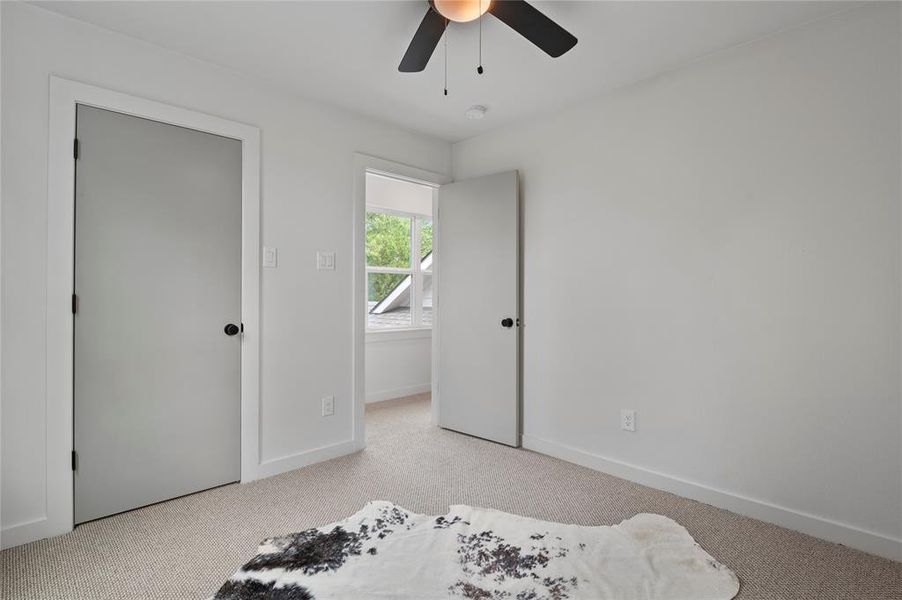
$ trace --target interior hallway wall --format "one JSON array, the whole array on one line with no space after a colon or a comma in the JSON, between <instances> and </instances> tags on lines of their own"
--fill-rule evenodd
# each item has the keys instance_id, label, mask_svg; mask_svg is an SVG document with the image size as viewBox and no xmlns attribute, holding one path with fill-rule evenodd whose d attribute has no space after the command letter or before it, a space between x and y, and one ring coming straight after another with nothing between
<instances>
[{"instance_id":1,"label":"interior hallway wall","mask_svg":"<svg viewBox=\"0 0 902 600\"><path fill-rule=\"evenodd\" d=\"M430 331L417 331L415 332L379 333L367 336L365 368L366 402L370 403L431 391L432 336Z\"/></svg>"}]
</instances>

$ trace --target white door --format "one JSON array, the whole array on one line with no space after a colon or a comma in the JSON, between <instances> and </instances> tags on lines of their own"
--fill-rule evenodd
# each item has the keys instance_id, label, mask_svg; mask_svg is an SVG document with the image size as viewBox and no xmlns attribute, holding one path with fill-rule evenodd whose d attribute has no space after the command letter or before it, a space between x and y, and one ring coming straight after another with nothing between
<instances>
[{"instance_id":1,"label":"white door","mask_svg":"<svg viewBox=\"0 0 902 600\"><path fill-rule=\"evenodd\" d=\"M519 415L519 219L518 174L512 171L444 185L438 191L438 265L436 274L440 296L437 314L438 328L437 386L439 401L439 426L512 446L520 446Z\"/></svg>"},{"instance_id":2,"label":"white door","mask_svg":"<svg viewBox=\"0 0 902 600\"><path fill-rule=\"evenodd\" d=\"M240 479L241 141L100 109L78 105L77 114L75 273L74 359L75 523L79 523Z\"/></svg>"}]
</instances>

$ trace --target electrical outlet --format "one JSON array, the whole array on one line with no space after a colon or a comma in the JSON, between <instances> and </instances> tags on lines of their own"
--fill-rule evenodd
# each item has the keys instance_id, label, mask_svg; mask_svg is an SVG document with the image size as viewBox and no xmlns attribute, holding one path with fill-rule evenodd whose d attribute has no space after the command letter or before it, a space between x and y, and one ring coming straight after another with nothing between
<instances>
[{"instance_id":1,"label":"electrical outlet","mask_svg":"<svg viewBox=\"0 0 902 600\"><path fill-rule=\"evenodd\" d=\"M278 252L277 248L267 247L263 247L263 268L276 268L278 265Z\"/></svg>"},{"instance_id":2,"label":"electrical outlet","mask_svg":"<svg viewBox=\"0 0 902 600\"><path fill-rule=\"evenodd\" d=\"M332 416L334 413L334 396L329 396L322 399L322 416Z\"/></svg>"},{"instance_id":3,"label":"electrical outlet","mask_svg":"<svg viewBox=\"0 0 902 600\"><path fill-rule=\"evenodd\" d=\"M627 431L633 432L636 430L636 426L635 411L628 409L621 409L621 429Z\"/></svg>"}]
</instances>

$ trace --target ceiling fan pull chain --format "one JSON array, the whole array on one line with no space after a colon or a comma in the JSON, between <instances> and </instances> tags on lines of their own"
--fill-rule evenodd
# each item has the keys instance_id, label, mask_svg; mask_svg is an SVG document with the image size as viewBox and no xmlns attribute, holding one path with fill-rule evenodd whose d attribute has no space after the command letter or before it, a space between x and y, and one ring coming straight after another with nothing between
<instances>
[{"instance_id":1,"label":"ceiling fan pull chain","mask_svg":"<svg viewBox=\"0 0 902 600\"><path fill-rule=\"evenodd\" d=\"M447 66L448 62L448 36L447 25L448 21L446 18L446 28L444 32L444 94L446 97L448 93L447 74L448 70Z\"/></svg>"},{"instance_id":2,"label":"ceiling fan pull chain","mask_svg":"<svg viewBox=\"0 0 902 600\"><path fill-rule=\"evenodd\" d=\"M482 9L482 0L480 0L480 6L479 27L479 63L477 69L477 74L481 75L484 71L482 64L482 22L484 14L481 9Z\"/></svg>"}]
</instances>

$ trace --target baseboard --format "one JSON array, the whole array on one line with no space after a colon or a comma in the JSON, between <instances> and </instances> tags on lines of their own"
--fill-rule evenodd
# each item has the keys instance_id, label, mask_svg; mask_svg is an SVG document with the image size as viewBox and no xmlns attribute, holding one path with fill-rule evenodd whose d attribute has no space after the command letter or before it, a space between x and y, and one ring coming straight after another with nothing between
<instances>
[{"instance_id":1,"label":"baseboard","mask_svg":"<svg viewBox=\"0 0 902 600\"><path fill-rule=\"evenodd\" d=\"M257 466L254 479L260 479L269 477L293 470L299 469L313 464L353 453L359 449L353 440L343 442L264 461Z\"/></svg>"},{"instance_id":2,"label":"baseboard","mask_svg":"<svg viewBox=\"0 0 902 600\"><path fill-rule=\"evenodd\" d=\"M426 383L371 393L367 393L365 401L367 404L372 403L419 394L431 391L431 383Z\"/></svg>"},{"instance_id":3,"label":"baseboard","mask_svg":"<svg viewBox=\"0 0 902 600\"><path fill-rule=\"evenodd\" d=\"M354 441L347 441L265 461L256 467L255 471L242 481L247 482L268 477L355 452L359 450ZM30 521L5 527L0 531L0 549L5 549L46 538L66 533L71 530L54 525L49 519L44 517Z\"/></svg>"},{"instance_id":4,"label":"baseboard","mask_svg":"<svg viewBox=\"0 0 902 600\"><path fill-rule=\"evenodd\" d=\"M637 483L672 493L813 536L897 561L902 560L902 540L893 538L846 524L756 499L743 496L591 453L559 443L524 434L522 438L523 448L619 477Z\"/></svg>"},{"instance_id":5,"label":"baseboard","mask_svg":"<svg viewBox=\"0 0 902 600\"><path fill-rule=\"evenodd\" d=\"M6 527L0 530L0 549L7 549L27 543L56 535L58 534L49 530L50 522L45 516L34 520L19 524Z\"/></svg>"}]
</instances>

